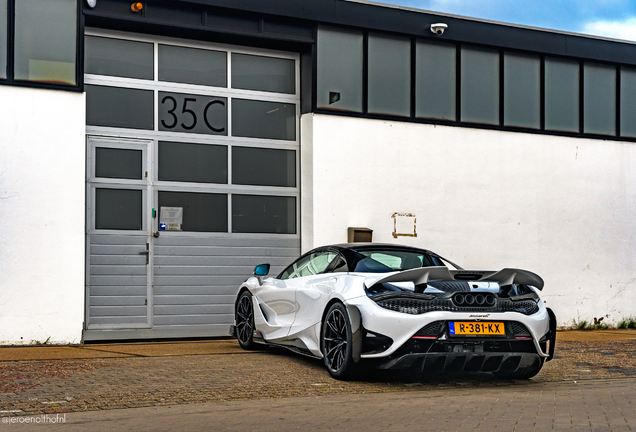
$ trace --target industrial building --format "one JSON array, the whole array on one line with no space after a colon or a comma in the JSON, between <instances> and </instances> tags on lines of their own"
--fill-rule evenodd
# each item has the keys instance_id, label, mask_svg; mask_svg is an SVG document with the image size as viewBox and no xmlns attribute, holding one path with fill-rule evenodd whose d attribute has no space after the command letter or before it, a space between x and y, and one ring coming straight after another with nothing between
<instances>
[{"instance_id":1,"label":"industrial building","mask_svg":"<svg viewBox=\"0 0 636 432\"><path fill-rule=\"evenodd\" d=\"M81 341L226 336L233 319L233 301L238 286L259 263L271 263L274 275L303 252L320 245L347 242L349 227L372 229L374 242L399 243L428 248L470 269L525 268L545 278L544 299L556 313L561 326L602 317L608 324L636 314L636 48L632 43L351 0L46 0L0 0L0 344L77 343Z\"/></svg>"}]
</instances>

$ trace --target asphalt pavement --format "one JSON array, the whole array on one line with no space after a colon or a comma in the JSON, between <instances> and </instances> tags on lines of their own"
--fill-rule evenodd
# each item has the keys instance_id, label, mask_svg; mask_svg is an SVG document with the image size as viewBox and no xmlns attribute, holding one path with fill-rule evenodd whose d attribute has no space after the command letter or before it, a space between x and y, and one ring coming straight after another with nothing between
<instances>
[{"instance_id":1,"label":"asphalt pavement","mask_svg":"<svg viewBox=\"0 0 636 432\"><path fill-rule=\"evenodd\" d=\"M559 332L556 357L532 380L498 380L487 374L454 374L431 376L388 373L372 374L359 381L344 382L331 379L319 361L279 349L251 352L241 350L235 340L105 344L70 347L0 347L0 418L5 429L24 430L38 426L52 428L57 424L71 430L189 430L296 430L339 429L366 430L480 430L484 429L636 430L636 330L585 332Z\"/></svg>"},{"instance_id":2,"label":"asphalt pavement","mask_svg":"<svg viewBox=\"0 0 636 432\"><path fill-rule=\"evenodd\" d=\"M5 429L14 431L55 430L86 432L110 430L144 432L212 430L217 431L326 431L480 431L502 430L507 431L551 430L560 431L628 431L636 429L636 379L603 381L593 380L577 383L538 383L523 387L509 386L480 389L449 388L423 391L371 394L362 394L223 402L114 410L40 416L5 417Z\"/></svg>"}]
</instances>

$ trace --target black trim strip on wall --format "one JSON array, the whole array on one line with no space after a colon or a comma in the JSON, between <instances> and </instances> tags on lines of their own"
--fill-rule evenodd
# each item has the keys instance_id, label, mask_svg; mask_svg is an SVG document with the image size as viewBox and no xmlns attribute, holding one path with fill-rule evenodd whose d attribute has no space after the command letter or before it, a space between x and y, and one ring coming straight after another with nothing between
<instances>
[{"instance_id":1,"label":"black trim strip on wall","mask_svg":"<svg viewBox=\"0 0 636 432\"><path fill-rule=\"evenodd\" d=\"M616 115L615 119L616 123L616 136L621 138L621 67L616 65L616 98L615 102L616 108Z\"/></svg>"},{"instance_id":2,"label":"black trim strip on wall","mask_svg":"<svg viewBox=\"0 0 636 432\"><path fill-rule=\"evenodd\" d=\"M10 0L7 0L7 66L6 64L7 72L7 80L2 84L12 82L14 73L13 70L14 46L14 31L13 33L15 12L14 1Z\"/></svg>"},{"instance_id":3,"label":"black trim strip on wall","mask_svg":"<svg viewBox=\"0 0 636 432\"><path fill-rule=\"evenodd\" d=\"M579 133L583 135L585 130L584 128L585 106L584 101L584 61L580 59L578 63L579 65Z\"/></svg>"},{"instance_id":4,"label":"black trim strip on wall","mask_svg":"<svg viewBox=\"0 0 636 432\"><path fill-rule=\"evenodd\" d=\"M540 55L540 130L545 132L545 87L546 83L545 76L545 55Z\"/></svg>"},{"instance_id":5,"label":"black trim strip on wall","mask_svg":"<svg viewBox=\"0 0 636 432\"><path fill-rule=\"evenodd\" d=\"M318 30L317 25L313 31L314 39L316 43L312 45L312 62L311 69L312 73L311 82L311 90L312 100L309 109L310 113L314 111L317 104L317 85L318 63L318 51L317 46L318 34ZM302 106L305 101L301 100L301 106ZM301 70L301 76L304 71ZM301 98L302 100L302 94L301 92ZM301 68L303 65L301 63Z\"/></svg>"},{"instance_id":6,"label":"black trim strip on wall","mask_svg":"<svg viewBox=\"0 0 636 432\"><path fill-rule=\"evenodd\" d=\"M456 50L456 99L455 103L456 105L456 122L459 123L461 122L461 45L457 43Z\"/></svg>"},{"instance_id":7,"label":"black trim strip on wall","mask_svg":"<svg viewBox=\"0 0 636 432\"><path fill-rule=\"evenodd\" d=\"M504 96L504 73L505 73L504 69L505 65L504 58L504 51L500 49L499 54L499 126L504 127L504 105L505 101Z\"/></svg>"},{"instance_id":8,"label":"black trim strip on wall","mask_svg":"<svg viewBox=\"0 0 636 432\"><path fill-rule=\"evenodd\" d=\"M76 84L80 91L84 92L84 61L85 57L84 42L85 41L84 34L85 22L82 5L81 6L82 0L78 0L78 5L77 14L78 18L77 27L76 50Z\"/></svg>"},{"instance_id":9,"label":"black trim strip on wall","mask_svg":"<svg viewBox=\"0 0 636 432\"><path fill-rule=\"evenodd\" d=\"M411 37L410 42L411 43L410 50L411 54L410 63L410 110L410 117L415 118L416 116L416 64L417 60L416 47L417 41L415 37Z\"/></svg>"},{"instance_id":10,"label":"black trim strip on wall","mask_svg":"<svg viewBox=\"0 0 636 432\"><path fill-rule=\"evenodd\" d=\"M368 38L369 36L367 31L363 31L363 64L362 87L362 113L367 115L368 111L368 60L369 56L368 51Z\"/></svg>"},{"instance_id":11,"label":"black trim strip on wall","mask_svg":"<svg viewBox=\"0 0 636 432\"><path fill-rule=\"evenodd\" d=\"M546 131L532 128L516 127L509 126L503 127L496 125L491 125L475 123L458 123L451 121L422 118L412 118L401 116L396 116L369 114L362 114L353 112L339 111L334 111L323 108L314 109L315 114L342 116L345 117L353 117L377 120L393 121L411 123L436 125L466 128L490 130L495 130L505 132L518 132L549 136L557 136L577 138L588 138L612 141L619 141L636 142L636 138L594 134L583 134L574 132L552 131Z\"/></svg>"}]
</instances>

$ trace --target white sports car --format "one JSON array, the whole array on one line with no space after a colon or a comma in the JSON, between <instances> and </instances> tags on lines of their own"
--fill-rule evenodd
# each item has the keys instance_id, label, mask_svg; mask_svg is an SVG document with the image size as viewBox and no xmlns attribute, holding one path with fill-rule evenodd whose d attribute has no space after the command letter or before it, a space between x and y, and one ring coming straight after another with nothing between
<instances>
[{"instance_id":1,"label":"white sports car","mask_svg":"<svg viewBox=\"0 0 636 432\"><path fill-rule=\"evenodd\" d=\"M244 349L255 349L269 344L283 346L300 353L323 359L330 374L336 378L347 378L359 370L361 365L384 369L411 369L418 372L461 371L490 372L504 378L530 378L539 372L545 361L552 359L555 345L556 319L551 310L546 308L538 294L544 283L539 276L528 271L508 268L498 271L479 271L465 270L431 251L411 247L368 243L357 243L320 247L301 256L276 277L268 277L269 263L256 266L253 277L245 281L238 290L235 308L235 324L230 330Z\"/></svg>"}]
</instances>

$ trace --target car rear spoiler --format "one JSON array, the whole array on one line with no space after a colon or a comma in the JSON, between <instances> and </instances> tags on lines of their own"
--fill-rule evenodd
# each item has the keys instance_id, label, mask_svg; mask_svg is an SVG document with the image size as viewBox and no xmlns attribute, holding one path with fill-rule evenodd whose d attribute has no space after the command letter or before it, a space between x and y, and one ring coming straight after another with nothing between
<instances>
[{"instance_id":1,"label":"car rear spoiler","mask_svg":"<svg viewBox=\"0 0 636 432\"><path fill-rule=\"evenodd\" d=\"M407 270L395 273L383 278L369 278L364 282L368 288L375 284L395 282L412 282L416 285L425 284L430 280L449 281L466 281L495 282L502 286L517 284L530 285L542 291L544 284L543 279L536 274L529 271L519 269L507 268L497 271L450 270L448 267L434 266Z\"/></svg>"}]
</instances>

